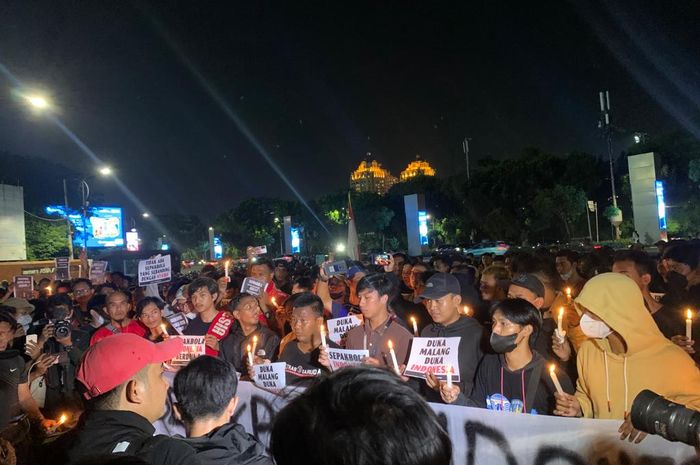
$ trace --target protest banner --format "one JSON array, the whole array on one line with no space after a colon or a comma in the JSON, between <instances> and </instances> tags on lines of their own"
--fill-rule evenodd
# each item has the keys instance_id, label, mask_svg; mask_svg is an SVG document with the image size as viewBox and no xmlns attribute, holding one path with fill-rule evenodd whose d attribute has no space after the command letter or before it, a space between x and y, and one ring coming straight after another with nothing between
<instances>
[{"instance_id":1,"label":"protest banner","mask_svg":"<svg viewBox=\"0 0 700 465\"><path fill-rule=\"evenodd\" d=\"M256 297L262 295L266 287L266 283L262 281L250 277L246 277L243 281L241 288L241 293L247 293Z\"/></svg>"},{"instance_id":2,"label":"protest banner","mask_svg":"<svg viewBox=\"0 0 700 465\"><path fill-rule=\"evenodd\" d=\"M188 318L184 314L180 313L174 313L165 317L174 329L180 334L181 334L187 326L189 322Z\"/></svg>"},{"instance_id":3,"label":"protest banner","mask_svg":"<svg viewBox=\"0 0 700 465\"><path fill-rule=\"evenodd\" d=\"M286 362L278 362L276 363L253 365L255 377L254 381L257 386L268 389L282 389L286 387Z\"/></svg>"},{"instance_id":4,"label":"protest banner","mask_svg":"<svg viewBox=\"0 0 700 465\"><path fill-rule=\"evenodd\" d=\"M622 420L599 420L510 413L441 404L429 404L441 418L452 441L454 465L499 464L523 465L574 464L643 464L685 465L691 463L696 454L692 447L679 443L672 443L658 436L649 436L638 445L620 440L618 430ZM263 390L248 382L240 382L238 389L239 405L233 418L268 447L271 427L276 415L291 398L286 395L278 395Z\"/></svg>"},{"instance_id":5,"label":"protest banner","mask_svg":"<svg viewBox=\"0 0 700 465\"><path fill-rule=\"evenodd\" d=\"M22 275L18 276L13 276L13 292L15 298L26 299L28 300L33 298L34 281L32 276L27 276Z\"/></svg>"},{"instance_id":6,"label":"protest banner","mask_svg":"<svg viewBox=\"0 0 700 465\"><path fill-rule=\"evenodd\" d=\"M139 287L147 284L167 282L171 279L171 259L170 255L159 256L159 255L153 258L145 260L140 260L138 264L138 273Z\"/></svg>"},{"instance_id":7,"label":"protest banner","mask_svg":"<svg viewBox=\"0 0 700 465\"><path fill-rule=\"evenodd\" d=\"M69 257L55 257L55 279L60 281L61 280L71 280L69 267L70 266Z\"/></svg>"},{"instance_id":8,"label":"protest banner","mask_svg":"<svg viewBox=\"0 0 700 465\"><path fill-rule=\"evenodd\" d=\"M327 320L328 335L331 341L339 345L344 345L344 340L346 337L348 331L354 327L359 326L363 323L363 319L361 315L349 315L346 317L331 319Z\"/></svg>"},{"instance_id":9,"label":"protest banner","mask_svg":"<svg viewBox=\"0 0 700 465\"><path fill-rule=\"evenodd\" d=\"M452 380L456 382L460 381L459 365L458 360L458 352L460 337L449 337L427 338L418 337L413 339L410 356L405 368L404 375L406 376L425 379L426 373L430 372L434 373L437 379L446 380L446 366L451 365L453 371Z\"/></svg>"},{"instance_id":10,"label":"protest banner","mask_svg":"<svg viewBox=\"0 0 700 465\"><path fill-rule=\"evenodd\" d=\"M182 339L184 346L182 351L175 358L171 360L171 365L176 366L185 366L192 360L202 355L205 355L205 336L193 336L178 335L169 337Z\"/></svg>"},{"instance_id":11,"label":"protest banner","mask_svg":"<svg viewBox=\"0 0 700 465\"><path fill-rule=\"evenodd\" d=\"M361 365L362 361L365 357L369 357L369 350L357 350L335 349L329 347L327 350L332 372L344 367Z\"/></svg>"},{"instance_id":12,"label":"protest banner","mask_svg":"<svg viewBox=\"0 0 700 465\"><path fill-rule=\"evenodd\" d=\"M106 261L92 261L89 271L89 278L91 282L95 285L104 284L106 280L106 273L108 262Z\"/></svg>"}]
</instances>

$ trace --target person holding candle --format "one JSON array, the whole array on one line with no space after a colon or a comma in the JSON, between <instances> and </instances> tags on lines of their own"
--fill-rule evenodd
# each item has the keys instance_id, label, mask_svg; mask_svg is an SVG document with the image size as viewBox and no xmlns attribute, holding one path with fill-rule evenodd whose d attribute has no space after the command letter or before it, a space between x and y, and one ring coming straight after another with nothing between
<instances>
[{"instance_id":1,"label":"person holding candle","mask_svg":"<svg viewBox=\"0 0 700 465\"><path fill-rule=\"evenodd\" d=\"M461 403L470 396L477 368L482 358L481 344L483 333L483 327L474 319L460 313L461 305L461 288L459 282L455 276L448 273L436 273L428 279L421 297L424 301L432 319L433 323L422 330L421 337L460 337L458 357L460 383L454 383L454 390L450 390L451 395L456 392L461 399ZM424 395L429 402L442 402L440 392L446 381L439 381L432 373L428 373L422 389Z\"/></svg>"},{"instance_id":2,"label":"person holding candle","mask_svg":"<svg viewBox=\"0 0 700 465\"><path fill-rule=\"evenodd\" d=\"M628 417L633 400L643 389L649 389L665 398L691 409L700 410L700 372L689 355L662 335L645 306L641 291L633 280L619 273L604 273L589 280L575 301L577 310L582 314L580 326L590 339L582 345L577 358L579 377L575 395L557 395L556 415L625 420L620 429L622 439L641 440Z\"/></svg>"},{"instance_id":3,"label":"person holding candle","mask_svg":"<svg viewBox=\"0 0 700 465\"><path fill-rule=\"evenodd\" d=\"M364 317L364 324L353 328L347 332L346 349L357 350L368 350L370 355L365 359L365 363L373 365L391 367L391 359L387 341L392 340L395 352L399 365L404 364L407 359L410 342L414 336L402 324L398 323L396 315L390 312L388 306L389 301L395 294L397 290L394 285L395 276L386 276L390 273L374 273L364 276L357 285L357 294L360 300L360 309ZM326 352L323 349L319 361L325 366L329 366Z\"/></svg>"},{"instance_id":4,"label":"person holding candle","mask_svg":"<svg viewBox=\"0 0 700 465\"><path fill-rule=\"evenodd\" d=\"M305 292L296 295L293 305L292 317L290 321L295 339L288 342L281 351L277 360L286 363L286 382L287 386L300 385L308 385L331 371L319 362L319 357L322 348L340 348L336 344L329 340L325 328L325 324L323 316L323 303L318 296L310 292ZM252 378L253 372L249 367L249 374ZM265 363L271 360L262 360L261 363Z\"/></svg>"},{"instance_id":5,"label":"person holding candle","mask_svg":"<svg viewBox=\"0 0 700 465\"><path fill-rule=\"evenodd\" d=\"M248 345L255 347L253 364L262 363L263 359L275 360L280 341L279 336L268 328L261 325L259 318L261 311L259 301L256 297L247 293L240 293L231 300L230 307L235 321L228 334L220 343L219 357L231 363L239 373L248 375L248 354L246 349ZM253 339L257 338L256 344Z\"/></svg>"},{"instance_id":6,"label":"person holding candle","mask_svg":"<svg viewBox=\"0 0 700 465\"><path fill-rule=\"evenodd\" d=\"M557 389L549 373L549 363L533 348L541 327L542 319L539 310L525 299L505 299L493 308L493 320L490 344L495 353L486 354L477 372L473 390L470 401L476 406L493 410L517 413L552 414L555 406L555 393ZM558 379L566 393L574 393L573 383L565 372L558 372ZM449 403L465 403L457 401L450 402L449 393L445 388L442 399Z\"/></svg>"},{"instance_id":7,"label":"person holding candle","mask_svg":"<svg viewBox=\"0 0 700 465\"><path fill-rule=\"evenodd\" d=\"M153 342L162 342L166 339L168 335L177 335L177 332L163 315L163 311L165 307L165 303L161 300L155 297L145 297L137 303L135 311L135 316L147 329L146 338Z\"/></svg>"}]
</instances>

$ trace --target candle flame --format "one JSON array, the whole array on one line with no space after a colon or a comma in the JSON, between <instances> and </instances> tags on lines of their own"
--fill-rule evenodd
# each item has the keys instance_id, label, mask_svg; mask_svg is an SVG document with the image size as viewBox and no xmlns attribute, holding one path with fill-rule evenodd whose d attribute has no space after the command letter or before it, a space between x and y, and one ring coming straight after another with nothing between
<instances>
[{"instance_id":1,"label":"candle flame","mask_svg":"<svg viewBox=\"0 0 700 465\"><path fill-rule=\"evenodd\" d=\"M691 320L693 319L693 315L691 310L689 309L687 309L687 319Z\"/></svg>"},{"instance_id":2,"label":"candle flame","mask_svg":"<svg viewBox=\"0 0 700 465\"><path fill-rule=\"evenodd\" d=\"M571 296L572 291L570 287L567 287L566 289L566 293L568 297L572 297Z\"/></svg>"},{"instance_id":3,"label":"candle flame","mask_svg":"<svg viewBox=\"0 0 700 465\"><path fill-rule=\"evenodd\" d=\"M560 307L559 312L559 316L563 318L564 312L564 307Z\"/></svg>"},{"instance_id":4,"label":"candle flame","mask_svg":"<svg viewBox=\"0 0 700 465\"><path fill-rule=\"evenodd\" d=\"M271 301L274 306L277 306L276 298L274 297L273 298L272 296Z\"/></svg>"},{"instance_id":5,"label":"candle flame","mask_svg":"<svg viewBox=\"0 0 700 465\"><path fill-rule=\"evenodd\" d=\"M393 342L390 340L389 339L387 344L390 350L393 349Z\"/></svg>"},{"instance_id":6,"label":"candle flame","mask_svg":"<svg viewBox=\"0 0 700 465\"><path fill-rule=\"evenodd\" d=\"M470 310L469 306L465 305L463 308L464 314L468 316L470 315Z\"/></svg>"},{"instance_id":7,"label":"candle flame","mask_svg":"<svg viewBox=\"0 0 700 465\"><path fill-rule=\"evenodd\" d=\"M248 344L247 347L247 352L249 352L249 354L252 350L252 348L250 344Z\"/></svg>"},{"instance_id":8,"label":"candle flame","mask_svg":"<svg viewBox=\"0 0 700 465\"><path fill-rule=\"evenodd\" d=\"M59 425L64 424L67 420L67 416L65 413L61 415L58 423Z\"/></svg>"},{"instance_id":9,"label":"candle flame","mask_svg":"<svg viewBox=\"0 0 700 465\"><path fill-rule=\"evenodd\" d=\"M229 268L229 260L226 260L225 263L226 270L227 269Z\"/></svg>"},{"instance_id":10,"label":"candle flame","mask_svg":"<svg viewBox=\"0 0 700 465\"><path fill-rule=\"evenodd\" d=\"M253 338L253 344L256 345L257 345L258 339L257 335L256 334Z\"/></svg>"},{"instance_id":11,"label":"candle flame","mask_svg":"<svg viewBox=\"0 0 700 465\"><path fill-rule=\"evenodd\" d=\"M412 323L412 324L416 324L416 319L415 317L411 317L410 319Z\"/></svg>"},{"instance_id":12,"label":"candle flame","mask_svg":"<svg viewBox=\"0 0 700 465\"><path fill-rule=\"evenodd\" d=\"M551 363L553 364L550 364L549 369L550 374L555 372L556 368L555 364Z\"/></svg>"},{"instance_id":13,"label":"candle flame","mask_svg":"<svg viewBox=\"0 0 700 465\"><path fill-rule=\"evenodd\" d=\"M48 293L48 295L51 295L52 291L52 286L50 285L49 284L46 288L46 289Z\"/></svg>"},{"instance_id":14,"label":"candle flame","mask_svg":"<svg viewBox=\"0 0 700 465\"><path fill-rule=\"evenodd\" d=\"M165 324L164 323L160 325L160 327L163 333L165 334L167 333L167 329Z\"/></svg>"}]
</instances>

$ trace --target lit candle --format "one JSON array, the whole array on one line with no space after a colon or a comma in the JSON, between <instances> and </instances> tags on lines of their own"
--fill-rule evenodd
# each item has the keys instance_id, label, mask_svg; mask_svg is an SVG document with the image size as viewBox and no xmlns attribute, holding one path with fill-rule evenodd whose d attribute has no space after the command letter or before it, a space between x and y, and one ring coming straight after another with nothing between
<instances>
[{"instance_id":1,"label":"lit candle","mask_svg":"<svg viewBox=\"0 0 700 465\"><path fill-rule=\"evenodd\" d=\"M254 335L253 338L252 353L255 354L256 354L256 352L258 341L258 336L256 335Z\"/></svg>"},{"instance_id":2,"label":"lit candle","mask_svg":"<svg viewBox=\"0 0 700 465\"><path fill-rule=\"evenodd\" d=\"M67 421L67 416L64 412L60 417L58 422L58 426L62 425L63 424Z\"/></svg>"},{"instance_id":3,"label":"lit candle","mask_svg":"<svg viewBox=\"0 0 700 465\"><path fill-rule=\"evenodd\" d=\"M390 350L390 354L394 368L396 374L400 376L400 372L399 367L393 345L393 342L390 340L388 340L388 346Z\"/></svg>"},{"instance_id":4,"label":"lit candle","mask_svg":"<svg viewBox=\"0 0 700 465\"><path fill-rule=\"evenodd\" d=\"M692 340L692 323L693 317L692 313L690 309L687 309L686 328L686 338L688 341Z\"/></svg>"},{"instance_id":5,"label":"lit candle","mask_svg":"<svg viewBox=\"0 0 700 465\"><path fill-rule=\"evenodd\" d=\"M167 336L168 335L166 326L163 322L160 326L160 328L162 332L163 336Z\"/></svg>"},{"instance_id":6,"label":"lit candle","mask_svg":"<svg viewBox=\"0 0 700 465\"><path fill-rule=\"evenodd\" d=\"M469 316L471 315L471 311L469 307L470 306L465 305L464 307L463 305L463 311L464 315Z\"/></svg>"},{"instance_id":7,"label":"lit candle","mask_svg":"<svg viewBox=\"0 0 700 465\"><path fill-rule=\"evenodd\" d=\"M225 268L225 277L227 282L230 282L229 273L229 260L226 260L224 270Z\"/></svg>"},{"instance_id":8,"label":"lit candle","mask_svg":"<svg viewBox=\"0 0 700 465\"><path fill-rule=\"evenodd\" d=\"M247 347L248 356L249 366L253 366L253 361L254 363L252 348L250 344L248 344Z\"/></svg>"},{"instance_id":9,"label":"lit candle","mask_svg":"<svg viewBox=\"0 0 700 465\"><path fill-rule=\"evenodd\" d=\"M273 305L273 306L277 307L276 297L275 299L275 297L271 297L271 302Z\"/></svg>"},{"instance_id":10,"label":"lit candle","mask_svg":"<svg viewBox=\"0 0 700 465\"><path fill-rule=\"evenodd\" d=\"M567 287L565 290L566 295L567 299L567 303L571 303L572 295L572 291L570 287Z\"/></svg>"},{"instance_id":11,"label":"lit candle","mask_svg":"<svg viewBox=\"0 0 700 465\"><path fill-rule=\"evenodd\" d=\"M453 385L452 380L452 365L448 363L445 367L446 373L446 383L448 388L452 388Z\"/></svg>"},{"instance_id":12,"label":"lit candle","mask_svg":"<svg viewBox=\"0 0 700 465\"><path fill-rule=\"evenodd\" d=\"M417 338L419 336L417 324L416 318L414 317L412 317L410 318L412 323L414 334Z\"/></svg>"},{"instance_id":13,"label":"lit candle","mask_svg":"<svg viewBox=\"0 0 700 465\"><path fill-rule=\"evenodd\" d=\"M561 385L559 381L555 370L556 368L554 364L551 364L549 368L550 378L551 376L552 381L554 384L558 393L560 394L564 394L564 392Z\"/></svg>"},{"instance_id":14,"label":"lit candle","mask_svg":"<svg viewBox=\"0 0 700 465\"><path fill-rule=\"evenodd\" d=\"M322 324L320 326L321 344L325 350L326 349L327 349L326 337L325 326L326 325Z\"/></svg>"},{"instance_id":15,"label":"lit candle","mask_svg":"<svg viewBox=\"0 0 700 465\"><path fill-rule=\"evenodd\" d=\"M52 288L49 284L46 288L48 296L51 296L52 294Z\"/></svg>"},{"instance_id":16,"label":"lit candle","mask_svg":"<svg viewBox=\"0 0 700 465\"><path fill-rule=\"evenodd\" d=\"M563 334L563 324L562 326L563 321L564 311L564 307L560 307L557 319L557 327L559 334L560 338Z\"/></svg>"}]
</instances>

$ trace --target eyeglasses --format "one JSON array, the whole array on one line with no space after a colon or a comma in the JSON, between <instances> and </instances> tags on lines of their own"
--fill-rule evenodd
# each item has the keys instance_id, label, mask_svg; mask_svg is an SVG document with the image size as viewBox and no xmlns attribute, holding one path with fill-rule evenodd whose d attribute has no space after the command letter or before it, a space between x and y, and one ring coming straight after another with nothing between
<instances>
[{"instance_id":1,"label":"eyeglasses","mask_svg":"<svg viewBox=\"0 0 700 465\"><path fill-rule=\"evenodd\" d=\"M293 316L290 320L290 324L292 327L297 325L298 323L302 326L307 326L312 323L312 320L305 319L301 319L294 317Z\"/></svg>"}]
</instances>

